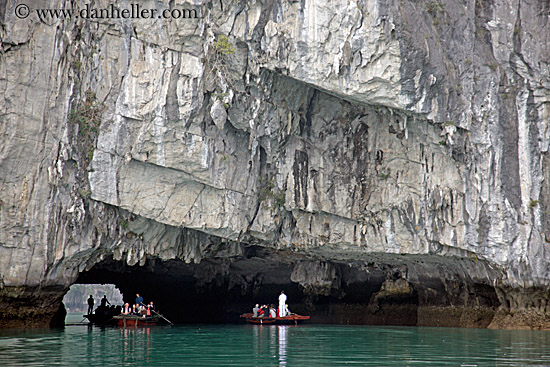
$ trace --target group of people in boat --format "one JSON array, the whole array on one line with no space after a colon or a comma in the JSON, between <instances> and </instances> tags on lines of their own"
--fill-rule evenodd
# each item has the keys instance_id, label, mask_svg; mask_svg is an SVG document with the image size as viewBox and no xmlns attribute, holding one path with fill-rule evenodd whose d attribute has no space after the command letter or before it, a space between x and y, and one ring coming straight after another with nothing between
<instances>
[{"instance_id":1,"label":"group of people in boat","mask_svg":"<svg viewBox=\"0 0 550 367\"><path fill-rule=\"evenodd\" d=\"M151 317L155 311L155 307L153 301L151 301L147 304L144 304L143 296L142 298L138 292L136 295L135 303L130 307L129 303L125 303L121 311L121 315L137 315L142 316Z\"/></svg>"},{"instance_id":2,"label":"group of people in boat","mask_svg":"<svg viewBox=\"0 0 550 367\"><path fill-rule=\"evenodd\" d=\"M100 306L97 307L95 311L96 314L112 315L134 315L150 317L155 313L155 307L153 301L151 301L147 304L144 304L144 300L139 293L136 296L135 302L131 307L128 302L121 306L115 306L111 305L107 299L106 295L101 299ZM92 314L95 301L91 294L87 301L88 305L88 315Z\"/></svg>"},{"instance_id":3,"label":"group of people in boat","mask_svg":"<svg viewBox=\"0 0 550 367\"><path fill-rule=\"evenodd\" d=\"M112 315L120 313L121 306L115 306L110 303L105 294L100 301L100 305L95 309L95 314L102 315ZM93 309L95 301L92 295L90 295L87 301L88 307L87 314L89 315L93 313Z\"/></svg>"},{"instance_id":4,"label":"group of people in boat","mask_svg":"<svg viewBox=\"0 0 550 367\"><path fill-rule=\"evenodd\" d=\"M267 304L262 305L256 304L252 311L253 311L253 318L262 318L269 317L273 318L280 317L284 317L292 314L288 308L287 297L283 290L278 298L279 304L277 309L274 304L267 305Z\"/></svg>"}]
</instances>

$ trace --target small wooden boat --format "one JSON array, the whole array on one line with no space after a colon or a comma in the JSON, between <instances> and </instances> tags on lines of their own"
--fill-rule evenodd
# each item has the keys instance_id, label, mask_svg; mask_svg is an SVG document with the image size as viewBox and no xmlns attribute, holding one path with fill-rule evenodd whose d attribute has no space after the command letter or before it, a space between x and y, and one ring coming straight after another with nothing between
<instances>
[{"instance_id":1,"label":"small wooden boat","mask_svg":"<svg viewBox=\"0 0 550 367\"><path fill-rule=\"evenodd\" d=\"M83 315L84 318L87 318L90 323L96 325L101 326L108 325L112 319L113 315L105 314L90 314L88 315Z\"/></svg>"},{"instance_id":2,"label":"small wooden boat","mask_svg":"<svg viewBox=\"0 0 550 367\"><path fill-rule=\"evenodd\" d=\"M157 315L153 316L149 316L127 315L119 315L112 317L113 323L116 325L125 327L126 326L149 326L156 325L160 320L161 316Z\"/></svg>"},{"instance_id":3,"label":"small wooden boat","mask_svg":"<svg viewBox=\"0 0 550 367\"><path fill-rule=\"evenodd\" d=\"M103 306L99 306L95 311L95 312L91 314L83 315L84 318L87 318L90 323L99 326L103 326L112 324L112 320L113 316L119 315L120 311L115 308Z\"/></svg>"},{"instance_id":4,"label":"small wooden boat","mask_svg":"<svg viewBox=\"0 0 550 367\"><path fill-rule=\"evenodd\" d=\"M310 316L306 316L295 314L288 315L283 317L274 317L276 318L268 317L253 317L253 313L246 313L241 315L240 314L240 318L244 318L248 323L257 324L283 324L292 323L297 324L302 321L310 319Z\"/></svg>"},{"instance_id":5,"label":"small wooden boat","mask_svg":"<svg viewBox=\"0 0 550 367\"><path fill-rule=\"evenodd\" d=\"M244 314L239 317L244 318L245 318L248 323L257 324L275 324L276 320L276 318L266 317L252 317L252 314Z\"/></svg>"}]
</instances>

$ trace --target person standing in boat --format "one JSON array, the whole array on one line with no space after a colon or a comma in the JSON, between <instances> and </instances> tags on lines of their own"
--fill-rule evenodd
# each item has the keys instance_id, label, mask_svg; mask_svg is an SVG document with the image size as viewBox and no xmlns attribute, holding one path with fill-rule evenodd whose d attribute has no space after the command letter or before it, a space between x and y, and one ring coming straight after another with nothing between
<instances>
[{"instance_id":1,"label":"person standing in boat","mask_svg":"<svg viewBox=\"0 0 550 367\"><path fill-rule=\"evenodd\" d=\"M107 298L105 294L104 296L101 300L101 307L106 307L107 304L111 305L110 304L110 303Z\"/></svg>"},{"instance_id":2,"label":"person standing in boat","mask_svg":"<svg viewBox=\"0 0 550 367\"><path fill-rule=\"evenodd\" d=\"M87 314L90 315L93 313L93 307L95 302L93 297L91 294L87 301L88 305L88 309Z\"/></svg>"},{"instance_id":3,"label":"person standing in boat","mask_svg":"<svg viewBox=\"0 0 550 367\"><path fill-rule=\"evenodd\" d=\"M259 309L260 311L259 304L256 304L254 308L253 309L253 317L257 318L258 317Z\"/></svg>"},{"instance_id":4,"label":"person standing in boat","mask_svg":"<svg viewBox=\"0 0 550 367\"><path fill-rule=\"evenodd\" d=\"M285 304L286 306L287 297L283 290L281 293L278 299L279 301L279 317L283 317L286 316L286 312L285 311L286 309Z\"/></svg>"},{"instance_id":5,"label":"person standing in boat","mask_svg":"<svg viewBox=\"0 0 550 367\"><path fill-rule=\"evenodd\" d=\"M141 306L143 302L143 296L142 298L138 292L136 295L135 304L139 306Z\"/></svg>"}]
</instances>

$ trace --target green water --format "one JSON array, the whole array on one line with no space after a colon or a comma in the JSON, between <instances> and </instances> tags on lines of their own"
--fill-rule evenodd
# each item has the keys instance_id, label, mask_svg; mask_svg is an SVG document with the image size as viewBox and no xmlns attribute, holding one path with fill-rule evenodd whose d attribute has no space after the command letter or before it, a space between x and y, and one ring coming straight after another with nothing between
<instances>
[{"instance_id":1,"label":"green water","mask_svg":"<svg viewBox=\"0 0 550 367\"><path fill-rule=\"evenodd\" d=\"M197 325L124 328L107 327L69 326L59 330L0 330L0 366L209 366L449 366L550 366L550 332L440 328L351 326L305 324L296 326L227 325Z\"/></svg>"}]
</instances>

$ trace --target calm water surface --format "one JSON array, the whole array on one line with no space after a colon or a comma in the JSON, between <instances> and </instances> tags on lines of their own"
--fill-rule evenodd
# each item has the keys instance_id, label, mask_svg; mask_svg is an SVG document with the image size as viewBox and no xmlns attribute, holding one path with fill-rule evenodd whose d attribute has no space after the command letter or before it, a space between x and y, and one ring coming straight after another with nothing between
<instances>
[{"instance_id":1,"label":"calm water surface","mask_svg":"<svg viewBox=\"0 0 550 367\"><path fill-rule=\"evenodd\" d=\"M550 366L550 332L471 329L314 325L303 325L295 326L225 325L196 325L129 328L69 326L61 330L0 330L0 366L203 366L342 366L346 365L365 366Z\"/></svg>"}]
</instances>

